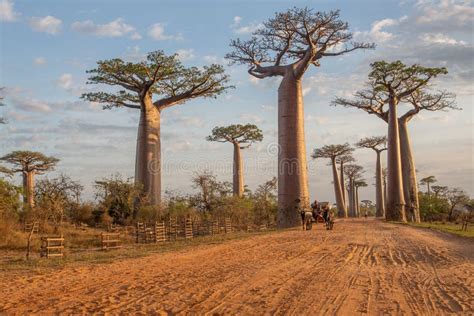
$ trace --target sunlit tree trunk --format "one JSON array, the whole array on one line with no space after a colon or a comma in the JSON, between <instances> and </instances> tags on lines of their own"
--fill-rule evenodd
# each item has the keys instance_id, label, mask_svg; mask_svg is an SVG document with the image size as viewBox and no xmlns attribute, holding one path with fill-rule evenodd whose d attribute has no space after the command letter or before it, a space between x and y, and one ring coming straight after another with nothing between
<instances>
[{"instance_id":1,"label":"sunlit tree trunk","mask_svg":"<svg viewBox=\"0 0 474 316\"><path fill-rule=\"evenodd\" d=\"M387 199L386 220L406 222L405 205L403 190L400 150L399 134L399 130L397 112L397 105L398 101L392 96L389 101L388 141L387 148L388 148L387 157L388 176L387 185Z\"/></svg>"},{"instance_id":2,"label":"sunlit tree trunk","mask_svg":"<svg viewBox=\"0 0 474 316\"><path fill-rule=\"evenodd\" d=\"M301 83L301 79L295 77L293 70L289 69L285 74L278 90L278 141L279 145L278 162L278 226L282 228L299 226L300 222L299 214L295 210L295 200L300 198L302 207L309 207L309 202L306 154L304 132L304 120L303 99Z\"/></svg>"},{"instance_id":3,"label":"sunlit tree trunk","mask_svg":"<svg viewBox=\"0 0 474 316\"><path fill-rule=\"evenodd\" d=\"M150 205L159 205L161 202L161 150L160 127L160 112L158 108L154 106L150 95L143 99L138 133L135 176L136 174L136 182L143 185L143 190L147 197Z\"/></svg>"},{"instance_id":4,"label":"sunlit tree trunk","mask_svg":"<svg viewBox=\"0 0 474 316\"><path fill-rule=\"evenodd\" d=\"M338 217L345 217L345 209L342 192L343 192L341 185L339 177L337 170L335 158L332 158L331 160L333 175L333 180L335 193L335 197L338 211Z\"/></svg>"},{"instance_id":5,"label":"sunlit tree trunk","mask_svg":"<svg viewBox=\"0 0 474 316\"><path fill-rule=\"evenodd\" d=\"M349 208L349 217L355 217L355 197L354 186L354 182L352 178L349 178L349 188L348 192Z\"/></svg>"},{"instance_id":6,"label":"sunlit tree trunk","mask_svg":"<svg viewBox=\"0 0 474 316\"><path fill-rule=\"evenodd\" d=\"M377 217L381 217L385 216L385 211L384 190L383 177L382 172L381 151L377 151L376 154L377 154L376 169L376 215Z\"/></svg>"},{"instance_id":7,"label":"sunlit tree trunk","mask_svg":"<svg viewBox=\"0 0 474 316\"><path fill-rule=\"evenodd\" d=\"M340 183L342 190L342 194L344 209L344 217L348 217L348 205L346 197L346 191L344 188L345 184L344 173L344 164L342 161L340 164Z\"/></svg>"},{"instance_id":8,"label":"sunlit tree trunk","mask_svg":"<svg viewBox=\"0 0 474 316\"><path fill-rule=\"evenodd\" d=\"M355 190L355 209L356 217L360 217L360 211L359 202L359 198L358 189L359 189L356 185Z\"/></svg>"},{"instance_id":9,"label":"sunlit tree trunk","mask_svg":"<svg viewBox=\"0 0 474 316\"><path fill-rule=\"evenodd\" d=\"M243 161L241 156L241 152L240 145L241 144L235 143L234 144L233 171L233 194L236 196L242 197L243 195L244 190L243 169Z\"/></svg>"},{"instance_id":10,"label":"sunlit tree trunk","mask_svg":"<svg viewBox=\"0 0 474 316\"><path fill-rule=\"evenodd\" d=\"M35 205L34 196L34 175L36 174L33 171L29 172L23 172L23 202L27 204L29 209L33 209Z\"/></svg>"},{"instance_id":11,"label":"sunlit tree trunk","mask_svg":"<svg viewBox=\"0 0 474 316\"><path fill-rule=\"evenodd\" d=\"M416 169L411 147L411 143L407 126L407 120L399 119L400 148L401 155L402 169L403 182L404 194L406 205L405 207L408 221L420 222L419 204L418 197L418 188L416 174Z\"/></svg>"}]
</instances>

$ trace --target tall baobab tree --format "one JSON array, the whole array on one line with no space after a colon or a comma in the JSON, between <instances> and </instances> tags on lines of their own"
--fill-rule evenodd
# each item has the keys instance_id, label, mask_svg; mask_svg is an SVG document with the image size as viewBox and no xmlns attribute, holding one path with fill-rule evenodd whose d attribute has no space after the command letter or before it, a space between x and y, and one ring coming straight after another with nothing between
<instances>
[{"instance_id":1,"label":"tall baobab tree","mask_svg":"<svg viewBox=\"0 0 474 316\"><path fill-rule=\"evenodd\" d=\"M352 155L353 154L347 154L345 155L339 156L336 158L336 162L339 166L340 182L342 188L343 198L344 204L346 208L346 214L347 212L347 207L348 205L346 197L346 191L344 187L345 185L345 181L344 177L345 175L344 168L345 164L355 162L355 160Z\"/></svg>"},{"instance_id":2,"label":"tall baobab tree","mask_svg":"<svg viewBox=\"0 0 474 316\"><path fill-rule=\"evenodd\" d=\"M381 153L387 149L386 146L387 138L384 136L378 136L376 137L371 137L365 138L360 140L356 145L361 148L368 148L374 150L376 154L376 176L375 174L376 182L376 217L385 217L385 212L384 189L382 175L382 168Z\"/></svg>"},{"instance_id":3,"label":"tall baobab tree","mask_svg":"<svg viewBox=\"0 0 474 316\"><path fill-rule=\"evenodd\" d=\"M88 71L90 84L103 84L118 87L118 92L94 92L83 94L83 99L104 104L104 109L122 107L140 110L140 115L137 139L135 171L135 182L143 186L143 190L150 204L157 205L161 203L161 134L160 130L161 112L165 109L175 105L181 104L191 99L202 97L216 97L230 87L225 85L230 78L225 74L223 67L219 65L206 66L201 69L195 67L187 68L182 65L176 55L167 56L161 51L155 51L148 54L146 60L138 63L126 62L117 58L97 62L97 68Z\"/></svg>"},{"instance_id":4,"label":"tall baobab tree","mask_svg":"<svg viewBox=\"0 0 474 316\"><path fill-rule=\"evenodd\" d=\"M348 179L348 186L347 184L348 192L348 198L349 204L348 213L349 217L356 217L357 215L356 211L355 188L355 182L359 178L363 171L363 167L358 165L352 164L350 164L345 166L344 170L345 174Z\"/></svg>"},{"instance_id":5,"label":"tall baobab tree","mask_svg":"<svg viewBox=\"0 0 474 316\"><path fill-rule=\"evenodd\" d=\"M372 69L368 76L369 80L367 89L356 92L354 101L342 98L336 98L332 105L339 105L358 108L363 110L370 114L374 114L388 123L388 152L387 156L388 176L388 189L386 219L406 222L405 200L402 171L399 124L397 112L397 107L400 102L406 102L410 99L411 95L422 89L426 88L430 80L441 74L447 74L446 68L433 68L423 67L419 65L406 66L401 61L397 61L389 63L384 61L378 61L371 64Z\"/></svg>"},{"instance_id":6,"label":"tall baobab tree","mask_svg":"<svg viewBox=\"0 0 474 316\"><path fill-rule=\"evenodd\" d=\"M368 186L364 179L359 179L355 181L354 182L355 200L355 208L357 216L358 216L362 215L360 213L359 192L359 187L366 187Z\"/></svg>"},{"instance_id":7,"label":"tall baobab tree","mask_svg":"<svg viewBox=\"0 0 474 316\"><path fill-rule=\"evenodd\" d=\"M400 148L401 152L402 172L407 215L408 214L414 222L420 222L420 216L418 194L418 186L416 174L416 168L408 128L408 122L421 111L445 111L449 109L458 109L455 104L455 95L445 91L438 91L434 93L429 93L420 89L411 94L407 101L413 108L409 110L399 118Z\"/></svg>"},{"instance_id":8,"label":"tall baobab tree","mask_svg":"<svg viewBox=\"0 0 474 316\"><path fill-rule=\"evenodd\" d=\"M304 117L302 85L303 76L310 65L320 66L320 60L324 57L339 56L358 49L374 48L374 44L353 42L348 24L340 19L339 11L317 12L307 8L294 8L284 12L276 13L274 17L263 23L262 27L256 30L248 41L233 40L230 45L234 51L225 56L233 63L247 64L249 74L259 79L277 76L282 77L278 92L278 142L279 146L278 163L278 227L291 227L299 225L299 215L294 211L296 198L300 200L303 206L309 206L306 153L304 134Z\"/></svg>"},{"instance_id":9,"label":"tall baobab tree","mask_svg":"<svg viewBox=\"0 0 474 316\"><path fill-rule=\"evenodd\" d=\"M427 185L427 192L428 196L431 196L430 185L431 184L437 182L437 178L436 180L435 176L429 176L424 178L423 177L420 181L420 184L425 185Z\"/></svg>"},{"instance_id":10,"label":"tall baobab tree","mask_svg":"<svg viewBox=\"0 0 474 316\"><path fill-rule=\"evenodd\" d=\"M350 154L354 149L347 143L340 145L326 145L321 148L315 149L311 156L313 159L322 158L329 158L331 161L332 170L335 196L336 203L338 211L338 217L347 217L347 210L343 196L344 187L342 186L345 184L340 182L340 178L338 174L336 163L336 158L345 155Z\"/></svg>"},{"instance_id":11,"label":"tall baobab tree","mask_svg":"<svg viewBox=\"0 0 474 316\"><path fill-rule=\"evenodd\" d=\"M0 158L2 160L13 165L11 172L16 173L21 173L23 178L23 192L24 202L27 203L31 210L34 206L34 176L43 174L48 171L54 170L54 168L59 161L60 160L54 157L49 157L39 152L27 151L14 151Z\"/></svg>"},{"instance_id":12,"label":"tall baobab tree","mask_svg":"<svg viewBox=\"0 0 474 316\"><path fill-rule=\"evenodd\" d=\"M244 192L243 165L243 161L241 153L241 150L250 147L255 142L259 142L263 140L263 135L261 130L254 124L248 124L244 125L239 124L235 125L231 125L224 127L216 127L212 130L212 134L206 138L209 141L223 142L228 142L232 144L234 149L233 160L233 194L236 196L242 197Z\"/></svg>"}]
</instances>

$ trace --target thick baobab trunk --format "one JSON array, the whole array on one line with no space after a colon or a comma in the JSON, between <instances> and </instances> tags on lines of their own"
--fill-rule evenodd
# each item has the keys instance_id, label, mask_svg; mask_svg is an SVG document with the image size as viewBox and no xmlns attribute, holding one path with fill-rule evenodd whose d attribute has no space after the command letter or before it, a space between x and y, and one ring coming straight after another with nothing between
<instances>
[{"instance_id":1,"label":"thick baobab trunk","mask_svg":"<svg viewBox=\"0 0 474 316\"><path fill-rule=\"evenodd\" d=\"M360 217L360 211L359 200L359 196L358 191L359 187L355 187L355 209L356 217Z\"/></svg>"},{"instance_id":2,"label":"thick baobab trunk","mask_svg":"<svg viewBox=\"0 0 474 316\"><path fill-rule=\"evenodd\" d=\"M294 227L300 225L300 216L295 209L296 205L295 200L299 198L302 207L309 208L309 202L305 140L304 135L304 120L303 99L301 83L301 79L296 78L292 69L289 69L283 78L278 91L278 140L279 144L278 163L278 226L282 228L289 227Z\"/></svg>"},{"instance_id":3,"label":"thick baobab trunk","mask_svg":"<svg viewBox=\"0 0 474 316\"><path fill-rule=\"evenodd\" d=\"M241 155L241 149L239 144L238 143L234 143L233 170L233 192L234 196L242 197L243 195L244 190L243 171L243 163Z\"/></svg>"},{"instance_id":4,"label":"thick baobab trunk","mask_svg":"<svg viewBox=\"0 0 474 316\"><path fill-rule=\"evenodd\" d=\"M399 119L400 148L402 167L403 187L406 206L405 207L407 218L407 220L419 223L420 221L419 205L415 163L412 152L410 139L406 120Z\"/></svg>"},{"instance_id":5,"label":"thick baobab trunk","mask_svg":"<svg viewBox=\"0 0 474 316\"><path fill-rule=\"evenodd\" d=\"M347 205L346 192L344 188L345 184L344 173L344 164L342 161L340 164L340 182L342 190L342 194L344 209L344 213L345 211L344 217L348 217Z\"/></svg>"},{"instance_id":6,"label":"thick baobab trunk","mask_svg":"<svg viewBox=\"0 0 474 316\"><path fill-rule=\"evenodd\" d=\"M389 103L388 141L387 164L388 169L387 192L387 199L386 220L406 222L405 205L403 190L401 163L400 152L399 131L397 113L397 100L391 97Z\"/></svg>"},{"instance_id":7,"label":"thick baobab trunk","mask_svg":"<svg viewBox=\"0 0 474 316\"><path fill-rule=\"evenodd\" d=\"M336 158L332 158L331 160L333 175L333 180L335 193L335 197L337 206L338 213L338 217L345 217L345 209L344 205L342 189L338 173L337 174L337 169L335 159Z\"/></svg>"},{"instance_id":8,"label":"thick baobab trunk","mask_svg":"<svg viewBox=\"0 0 474 316\"><path fill-rule=\"evenodd\" d=\"M160 111L152 104L151 96L146 98L142 103L138 133L135 173L135 181L143 185L143 191L146 195L148 199L148 203L152 205L159 205L161 202L161 150L160 127Z\"/></svg>"},{"instance_id":9,"label":"thick baobab trunk","mask_svg":"<svg viewBox=\"0 0 474 316\"><path fill-rule=\"evenodd\" d=\"M34 173L35 172L32 171L28 172L23 172L23 200L25 204L27 204L29 209L33 209L35 205L34 196Z\"/></svg>"},{"instance_id":10,"label":"thick baobab trunk","mask_svg":"<svg viewBox=\"0 0 474 316\"><path fill-rule=\"evenodd\" d=\"M355 201L354 182L352 178L349 178L348 201L349 199L349 217L355 217Z\"/></svg>"},{"instance_id":11,"label":"thick baobab trunk","mask_svg":"<svg viewBox=\"0 0 474 316\"><path fill-rule=\"evenodd\" d=\"M382 171L381 152L377 150L376 155L377 153L376 170L376 217L381 217L385 216L385 209L384 192L384 188Z\"/></svg>"}]
</instances>

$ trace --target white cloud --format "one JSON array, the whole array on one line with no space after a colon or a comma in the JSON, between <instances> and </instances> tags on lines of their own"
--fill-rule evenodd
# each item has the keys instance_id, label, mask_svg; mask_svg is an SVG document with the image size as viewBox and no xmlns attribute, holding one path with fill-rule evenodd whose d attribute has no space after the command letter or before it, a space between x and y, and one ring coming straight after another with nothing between
<instances>
[{"instance_id":1,"label":"white cloud","mask_svg":"<svg viewBox=\"0 0 474 316\"><path fill-rule=\"evenodd\" d=\"M179 40L183 39L181 34L175 35L169 35L165 34L165 29L163 24L159 23L155 23L149 27L148 33L149 37L155 40Z\"/></svg>"},{"instance_id":2,"label":"white cloud","mask_svg":"<svg viewBox=\"0 0 474 316\"><path fill-rule=\"evenodd\" d=\"M366 41L385 42L392 40L397 36L392 33L382 30L385 28L397 25L408 18L404 16L397 20L388 18L386 19L378 20L372 23L370 31L354 32L354 37L361 40Z\"/></svg>"},{"instance_id":3,"label":"white cloud","mask_svg":"<svg viewBox=\"0 0 474 316\"><path fill-rule=\"evenodd\" d=\"M140 35L138 32L135 32L129 37L133 40L138 40L142 39L141 33Z\"/></svg>"},{"instance_id":4,"label":"white cloud","mask_svg":"<svg viewBox=\"0 0 474 316\"><path fill-rule=\"evenodd\" d=\"M415 20L417 25L432 28L449 28L452 30L459 30L468 32L472 32L472 19L474 15L474 7L472 7L471 1L442 0L438 1L424 1L418 1L416 8L420 11Z\"/></svg>"},{"instance_id":5,"label":"white cloud","mask_svg":"<svg viewBox=\"0 0 474 316\"><path fill-rule=\"evenodd\" d=\"M181 61L186 61L194 59L195 55L194 54L194 49L179 49L177 52L178 56Z\"/></svg>"},{"instance_id":6,"label":"white cloud","mask_svg":"<svg viewBox=\"0 0 474 316\"><path fill-rule=\"evenodd\" d=\"M59 33L60 33L62 26L62 21L59 19L55 17L51 16L46 16L44 17L32 17L30 20L30 26L31 26L33 30L50 34L55 35Z\"/></svg>"},{"instance_id":7,"label":"white cloud","mask_svg":"<svg viewBox=\"0 0 474 316\"><path fill-rule=\"evenodd\" d=\"M264 123L265 121L259 116L254 114L248 113L243 113L245 114L241 114L240 117L241 119L247 122L256 123L256 124L260 123Z\"/></svg>"},{"instance_id":8,"label":"white cloud","mask_svg":"<svg viewBox=\"0 0 474 316\"><path fill-rule=\"evenodd\" d=\"M444 34L438 33L425 33L420 36L420 39L427 43L432 44L437 44L458 45L466 45L466 41L459 40L459 41L448 36Z\"/></svg>"},{"instance_id":9,"label":"white cloud","mask_svg":"<svg viewBox=\"0 0 474 316\"><path fill-rule=\"evenodd\" d=\"M57 86L63 89L68 90L72 89L73 85L73 77L71 74L65 73L66 74L62 74L56 82Z\"/></svg>"},{"instance_id":10,"label":"white cloud","mask_svg":"<svg viewBox=\"0 0 474 316\"><path fill-rule=\"evenodd\" d=\"M205 55L203 58L206 63L213 64L222 64L226 63L226 60L224 58L216 56L217 55Z\"/></svg>"},{"instance_id":11,"label":"white cloud","mask_svg":"<svg viewBox=\"0 0 474 316\"><path fill-rule=\"evenodd\" d=\"M11 100L15 108L20 109L24 111L31 112L40 112L44 113L51 112L51 107L46 103L42 101L36 99L19 97L16 96L11 98Z\"/></svg>"},{"instance_id":12,"label":"white cloud","mask_svg":"<svg viewBox=\"0 0 474 316\"><path fill-rule=\"evenodd\" d=\"M119 37L124 36L130 34L132 39L138 39L142 37L138 34L133 26L126 23L120 17L106 24L95 24L92 20L81 21L77 21L72 23L71 27L74 31L85 34L88 34L100 37Z\"/></svg>"},{"instance_id":13,"label":"white cloud","mask_svg":"<svg viewBox=\"0 0 474 316\"><path fill-rule=\"evenodd\" d=\"M249 34L264 26L260 22L259 24L255 23L251 23L247 25L241 25L242 19L240 16L235 16L233 20L233 24L231 24L231 28L233 29L234 33L242 35L245 34Z\"/></svg>"},{"instance_id":14,"label":"white cloud","mask_svg":"<svg viewBox=\"0 0 474 316\"><path fill-rule=\"evenodd\" d=\"M17 21L20 15L19 13L15 12L14 8L14 4L12 1L8 0L3 0L1 1L0 2L0 21L8 22L12 22Z\"/></svg>"},{"instance_id":15,"label":"white cloud","mask_svg":"<svg viewBox=\"0 0 474 316\"><path fill-rule=\"evenodd\" d=\"M141 52L139 46L134 46L132 47L127 47L127 50L125 56L124 56L126 60L133 62L141 62L145 60L146 58L146 54Z\"/></svg>"},{"instance_id":16,"label":"white cloud","mask_svg":"<svg viewBox=\"0 0 474 316\"><path fill-rule=\"evenodd\" d=\"M43 57L39 57L35 58L33 62L34 62L34 64L38 66L42 66L46 64L46 59Z\"/></svg>"}]
</instances>

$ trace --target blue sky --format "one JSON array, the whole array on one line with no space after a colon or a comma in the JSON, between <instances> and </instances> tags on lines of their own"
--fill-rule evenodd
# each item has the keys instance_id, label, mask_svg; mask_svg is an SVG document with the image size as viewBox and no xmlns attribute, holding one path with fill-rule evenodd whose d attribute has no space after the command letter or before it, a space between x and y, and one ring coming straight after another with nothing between
<instances>
[{"instance_id":1,"label":"blue sky","mask_svg":"<svg viewBox=\"0 0 474 316\"><path fill-rule=\"evenodd\" d=\"M308 154L316 147L332 143L355 142L362 137L386 134L386 124L377 118L355 110L330 107L329 103L336 96L347 96L363 86L371 61L382 59L449 67L450 75L435 81L436 87L457 93L457 103L464 110L442 113L421 113L410 125L419 178L434 174L442 185L461 187L472 195L474 191L472 106L473 102L473 7L471 1L408 1L336 1L28 1L0 0L0 86L4 87L5 107L0 108L0 114L8 118L9 124L0 127L1 154L20 149L39 151L62 159L56 171L48 176L64 173L81 182L86 188L85 198L93 198L92 181L118 172L127 177L133 175L136 132L138 112L128 109L102 110L100 106L85 103L78 97L84 92L99 88L85 84L87 77L86 70L94 68L97 60L119 57L137 62L148 52L159 49L171 54L177 52L184 64L200 66L211 63L228 64L222 57L229 51L228 42L235 37L247 38L257 26L277 12L296 6L307 6L320 11L340 9L342 19L348 21L356 39L377 43L377 50L351 53L347 56L323 59L321 67L310 69L304 78L306 145ZM207 143L205 138L214 126L235 123L256 123L264 132L264 141L245 151L246 182L252 189L275 174L275 157L268 153L269 146L276 142L276 108L278 79L259 80L249 77L244 66L225 66L236 89L216 99L196 100L165 110L162 116L164 189L185 193L193 191L190 180L194 172L210 169L222 180L231 180L232 145ZM313 198L333 201L330 170L325 161L309 160L310 190ZM355 156L366 169L365 177L369 184L373 183L375 157L370 150L357 150ZM361 199L374 199L373 186L361 191Z\"/></svg>"}]
</instances>

